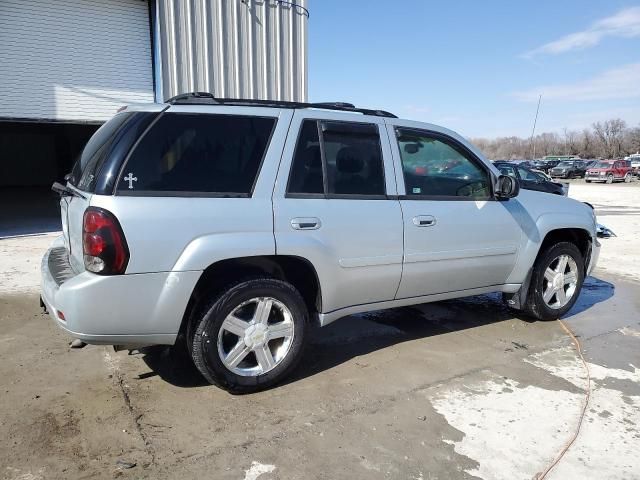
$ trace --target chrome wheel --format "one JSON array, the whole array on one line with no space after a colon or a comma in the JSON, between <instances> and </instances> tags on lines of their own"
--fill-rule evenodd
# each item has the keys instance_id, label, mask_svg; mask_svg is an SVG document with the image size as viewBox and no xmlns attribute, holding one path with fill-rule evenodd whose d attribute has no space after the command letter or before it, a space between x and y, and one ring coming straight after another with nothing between
<instances>
[{"instance_id":1,"label":"chrome wheel","mask_svg":"<svg viewBox=\"0 0 640 480\"><path fill-rule=\"evenodd\" d=\"M291 312L282 302L270 297L257 297L244 302L237 306L224 320L218 334L217 346L219 356L226 368L237 375L246 376L256 376L269 372L279 364L287 355L291 347L294 336L294 324Z\"/></svg>"},{"instance_id":2,"label":"chrome wheel","mask_svg":"<svg viewBox=\"0 0 640 480\"><path fill-rule=\"evenodd\" d=\"M576 292L578 281L578 268L573 258L568 255L564 254L555 258L546 269L544 274L543 289L543 300L548 307L552 309L558 309L567 305Z\"/></svg>"}]
</instances>

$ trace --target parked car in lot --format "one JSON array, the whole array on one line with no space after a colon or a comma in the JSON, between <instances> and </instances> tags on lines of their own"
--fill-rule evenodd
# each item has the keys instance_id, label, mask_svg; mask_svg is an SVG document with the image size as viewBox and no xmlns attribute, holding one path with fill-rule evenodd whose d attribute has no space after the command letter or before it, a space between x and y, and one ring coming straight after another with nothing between
<instances>
[{"instance_id":1,"label":"parked car in lot","mask_svg":"<svg viewBox=\"0 0 640 480\"><path fill-rule=\"evenodd\" d=\"M544 177L545 173L538 173L520 165L516 165L506 162L494 162L494 166L504 175L508 175L517 179L521 187L525 189L550 193L560 195L568 195L568 184L566 185L549 180Z\"/></svg>"},{"instance_id":2,"label":"parked car in lot","mask_svg":"<svg viewBox=\"0 0 640 480\"><path fill-rule=\"evenodd\" d=\"M585 169L587 169L591 168L598 163L598 160L585 160Z\"/></svg>"},{"instance_id":3,"label":"parked car in lot","mask_svg":"<svg viewBox=\"0 0 640 480\"><path fill-rule=\"evenodd\" d=\"M543 171L546 173L548 173L550 169L555 167L561 162L557 160L536 160L532 162L532 168Z\"/></svg>"},{"instance_id":4,"label":"parked car in lot","mask_svg":"<svg viewBox=\"0 0 640 480\"><path fill-rule=\"evenodd\" d=\"M584 280L597 262L599 250L594 209L573 199L520 189L516 179L502 174L459 134L435 125L399 119L388 112L357 108L345 103L323 104L218 99L202 93L176 96L165 104L130 106L102 126L88 142L65 185L53 184L59 194L64 233L43 256L41 301L54 321L73 337L89 343L130 347L155 344L184 345L198 370L210 382L236 392L256 391L282 381L300 361L312 325L324 326L349 314L500 291L508 305L538 319L558 319L574 305Z\"/></svg>"},{"instance_id":5,"label":"parked car in lot","mask_svg":"<svg viewBox=\"0 0 640 480\"><path fill-rule=\"evenodd\" d=\"M585 163L581 160L572 160L568 161L561 161L558 165L554 167L549 170L549 175L553 178L584 178L586 171L586 167Z\"/></svg>"},{"instance_id":6,"label":"parked car in lot","mask_svg":"<svg viewBox=\"0 0 640 480\"><path fill-rule=\"evenodd\" d=\"M610 184L616 181L630 182L632 177L631 165L629 161L623 160L609 160L605 161L600 161L586 171L585 181L588 183L593 182L604 182Z\"/></svg>"},{"instance_id":7,"label":"parked car in lot","mask_svg":"<svg viewBox=\"0 0 640 480\"><path fill-rule=\"evenodd\" d=\"M627 157L625 157L625 160L629 161L631 166L632 172L635 176L640 176L640 152L638 153L632 154Z\"/></svg>"}]
</instances>

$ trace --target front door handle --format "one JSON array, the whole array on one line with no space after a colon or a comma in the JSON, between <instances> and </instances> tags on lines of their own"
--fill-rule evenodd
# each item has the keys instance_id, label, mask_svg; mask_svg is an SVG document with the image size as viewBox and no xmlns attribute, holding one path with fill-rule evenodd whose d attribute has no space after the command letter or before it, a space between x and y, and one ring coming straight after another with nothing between
<instances>
[{"instance_id":1,"label":"front door handle","mask_svg":"<svg viewBox=\"0 0 640 480\"><path fill-rule=\"evenodd\" d=\"M425 227L434 226L436 223L436 219L434 216L428 215L419 215L414 217L413 218L413 224L416 226L421 227Z\"/></svg>"},{"instance_id":2,"label":"front door handle","mask_svg":"<svg viewBox=\"0 0 640 480\"><path fill-rule=\"evenodd\" d=\"M322 226L319 218L313 217L298 217L291 219L291 223L292 229L301 230L313 230L318 229Z\"/></svg>"}]
</instances>

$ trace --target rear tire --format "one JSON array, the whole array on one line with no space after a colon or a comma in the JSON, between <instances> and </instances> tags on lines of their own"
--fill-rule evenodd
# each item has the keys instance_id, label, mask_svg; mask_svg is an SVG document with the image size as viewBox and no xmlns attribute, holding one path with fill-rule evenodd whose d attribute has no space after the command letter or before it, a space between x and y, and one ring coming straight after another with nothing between
<instances>
[{"instance_id":1,"label":"rear tire","mask_svg":"<svg viewBox=\"0 0 640 480\"><path fill-rule=\"evenodd\" d=\"M585 179L586 184L587 183L591 183L591 180Z\"/></svg>"},{"instance_id":2,"label":"rear tire","mask_svg":"<svg viewBox=\"0 0 640 480\"><path fill-rule=\"evenodd\" d=\"M630 183L631 181L631 175L628 173L627 173L624 178L624 182L626 183Z\"/></svg>"},{"instance_id":3,"label":"rear tire","mask_svg":"<svg viewBox=\"0 0 640 480\"><path fill-rule=\"evenodd\" d=\"M289 283L271 278L259 278L244 281L231 287L209 303L194 320L194 332L191 344L191 352L194 363L206 380L233 393L249 393L265 389L278 383L290 374L300 361L306 341L309 322L307 307L299 292Z\"/></svg>"},{"instance_id":4,"label":"rear tire","mask_svg":"<svg viewBox=\"0 0 640 480\"><path fill-rule=\"evenodd\" d=\"M549 247L539 254L533 269L531 281L524 310L531 316L540 320L555 320L567 313L574 305L579 295L584 279L584 260L579 250L573 243L561 242Z\"/></svg>"}]
</instances>

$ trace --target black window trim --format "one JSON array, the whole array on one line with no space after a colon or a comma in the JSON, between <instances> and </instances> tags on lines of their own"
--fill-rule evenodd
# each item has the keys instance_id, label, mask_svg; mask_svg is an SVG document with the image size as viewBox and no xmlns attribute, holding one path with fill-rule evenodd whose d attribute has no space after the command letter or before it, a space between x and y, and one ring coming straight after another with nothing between
<instances>
[{"instance_id":1,"label":"black window trim","mask_svg":"<svg viewBox=\"0 0 640 480\"><path fill-rule=\"evenodd\" d=\"M142 140L155 125L164 115L168 107L167 107L158 114L147 127L137 140L133 144L121 164L119 168L116 180L113 185L111 194L115 196L119 194L117 192L120 181L128 163L129 159L132 154L136 149Z\"/></svg>"},{"instance_id":2,"label":"black window trim","mask_svg":"<svg viewBox=\"0 0 640 480\"><path fill-rule=\"evenodd\" d=\"M197 112L167 112L166 108L149 126L132 147L126 157L118 174L118 179L115 183L113 191L113 196L158 197L185 197L208 198L252 198L258 180L273 138L274 133L278 125L279 117L266 115L262 116L242 114L228 114ZM166 114L173 115L230 116L237 117L258 118L271 119L273 122L270 133L250 190L248 193L238 192L216 192L194 191L168 191L146 190L118 190L118 185L120 184L130 158L135 151L139 144L148 134L158 121Z\"/></svg>"},{"instance_id":3,"label":"black window trim","mask_svg":"<svg viewBox=\"0 0 640 480\"><path fill-rule=\"evenodd\" d=\"M80 174L78 179L73 178L77 184L73 183L72 179L68 179L68 184L80 192L88 194L105 195L109 195L108 191L99 188L99 183L104 180L105 173L111 165L115 163L113 156L114 151L119 148L123 138L126 134L131 122L137 121L135 117L142 117L146 115L150 120L150 124L155 121L152 117L156 112L138 111L134 110L128 111L118 112L107 121L98 123L99 128L92 134L83 147L76 161L72 166L71 176L77 165L80 165L81 157L84 150L91 139L100 128L119 115L127 116L130 120L125 120L114 134L109 146L102 161L93 171L93 178L89 181L90 185L82 188L78 185L84 176L84 172ZM124 148L131 148L130 144ZM127 128L122 127L127 124Z\"/></svg>"},{"instance_id":4,"label":"black window trim","mask_svg":"<svg viewBox=\"0 0 640 480\"><path fill-rule=\"evenodd\" d=\"M382 147L382 139L379 124L368 122L360 122L330 119L312 118L302 118L300 124L291 163L289 167L289 172L285 192L285 198L298 199L324 199L329 200L333 199L352 200L398 200L398 195L389 195L387 192L384 151ZM322 127L322 122L340 123L372 126L376 129L382 164L382 171L384 190L385 194L342 194L328 193L328 178L323 134ZM303 125L307 121L315 121L318 134L318 138L321 155L323 178L323 193L311 193L289 192L293 167L296 157Z\"/></svg>"},{"instance_id":5,"label":"black window trim","mask_svg":"<svg viewBox=\"0 0 640 480\"><path fill-rule=\"evenodd\" d=\"M396 145L398 149L400 165L401 169L405 194L397 196L401 200L421 200L444 201L499 201L495 194L494 188L495 176L486 164L480 159L466 146L454 138L446 134L431 130L412 127L407 127L400 125L394 125L394 131L396 138ZM489 181L490 195L486 197L472 197L448 195L411 195L407 194L407 189L398 136L399 130L415 132L421 135L431 137L444 143L460 153L462 153L475 165L481 168L487 174Z\"/></svg>"}]
</instances>

